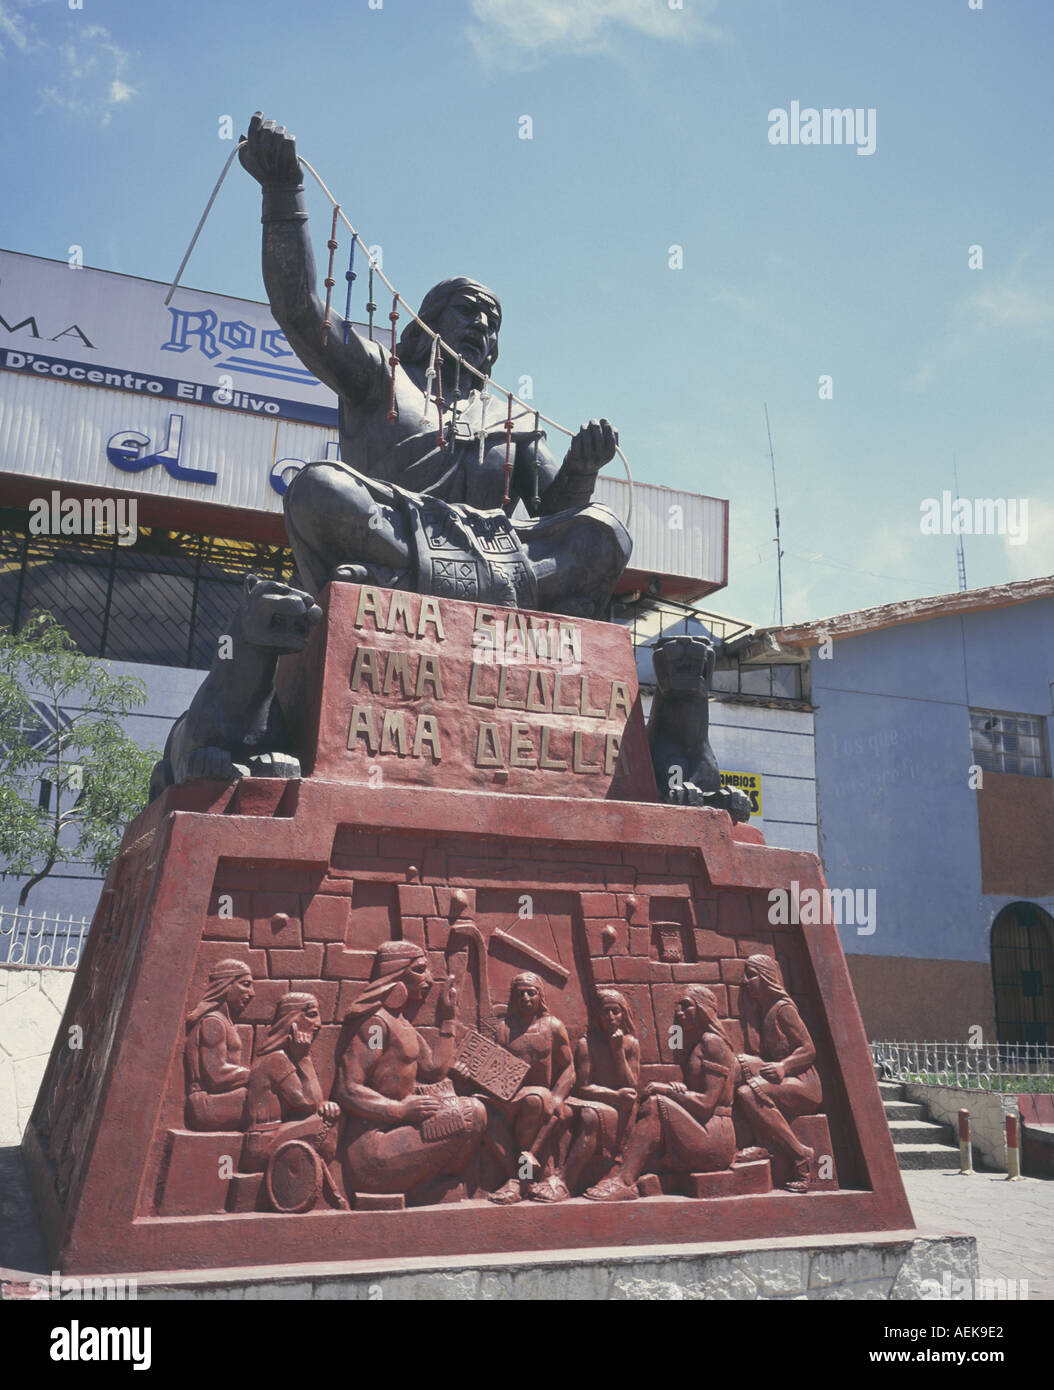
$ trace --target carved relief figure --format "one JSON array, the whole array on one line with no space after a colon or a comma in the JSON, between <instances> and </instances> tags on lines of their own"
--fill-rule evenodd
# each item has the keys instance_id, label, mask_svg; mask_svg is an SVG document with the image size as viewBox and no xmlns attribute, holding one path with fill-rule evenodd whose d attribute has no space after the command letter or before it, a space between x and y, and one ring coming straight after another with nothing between
<instances>
[{"instance_id":1,"label":"carved relief figure","mask_svg":"<svg viewBox=\"0 0 1054 1390\"><path fill-rule=\"evenodd\" d=\"M636 1022L627 998L613 987L596 991L590 1012L590 1029L575 1047L575 1087L568 1103L573 1119L571 1142L562 1170L530 1193L535 1200L561 1201L576 1193L587 1170L606 1160L609 1168L618 1154L639 1099L640 1051Z\"/></svg>"},{"instance_id":2,"label":"carved relief figure","mask_svg":"<svg viewBox=\"0 0 1054 1390\"><path fill-rule=\"evenodd\" d=\"M637 1180L646 1169L661 1172L686 1173L719 1171L730 1167L737 1151L731 1111L736 1061L734 1050L720 1022L716 997L706 986L688 985L674 1007L674 1022L682 1031L682 1082L649 1082L613 1173L584 1194L595 1201L624 1201L638 1198Z\"/></svg>"},{"instance_id":3,"label":"carved relief figure","mask_svg":"<svg viewBox=\"0 0 1054 1390\"><path fill-rule=\"evenodd\" d=\"M790 1121L817 1112L822 1104L822 1087L815 1065L815 1047L796 1007L785 990L778 963L770 957L759 953L748 958L745 964L743 991L760 1018L757 1034L760 1055L739 1055L740 1080L735 1097L761 1143L783 1151L791 1161L793 1176L786 1186L788 1191L807 1192L814 1153L793 1134Z\"/></svg>"},{"instance_id":4,"label":"carved relief figure","mask_svg":"<svg viewBox=\"0 0 1054 1390\"><path fill-rule=\"evenodd\" d=\"M186 1019L187 1035L184 1053L184 1063L187 1091L185 1118L188 1129L214 1132L241 1128L250 1070L243 1056L242 1039L234 1023L255 995L250 968L241 960L227 959L219 962L210 973L205 993Z\"/></svg>"},{"instance_id":5,"label":"carved relief figure","mask_svg":"<svg viewBox=\"0 0 1054 1390\"><path fill-rule=\"evenodd\" d=\"M264 1171L269 1161L284 1144L299 1140L315 1150L325 1165L321 1178L330 1201L337 1207L347 1207L328 1165L335 1159L340 1106L334 1101L325 1101L309 1051L322 1025L317 999L310 993L286 993L277 1003L271 1025L259 1047L250 1073L245 1109L248 1126L240 1165L245 1172Z\"/></svg>"},{"instance_id":6,"label":"carved relief figure","mask_svg":"<svg viewBox=\"0 0 1054 1390\"><path fill-rule=\"evenodd\" d=\"M513 1204L528 1194L551 1200L553 1195L540 1186L536 1194L530 1189L538 1180L552 1149L571 1113L565 1103L575 1080L574 1058L566 1027L550 1013L541 979L532 972L523 972L512 981L506 1015L496 1026L496 1042L530 1065L518 1092L509 1102L488 1098L488 1103L501 1117L486 1141L510 1176L489 1199L500 1204Z\"/></svg>"},{"instance_id":7,"label":"carved relief figure","mask_svg":"<svg viewBox=\"0 0 1054 1390\"><path fill-rule=\"evenodd\" d=\"M486 1110L479 1100L455 1096L447 1076L454 1054L454 1001L448 988L437 1005L436 1016L440 1037L434 1055L427 1042L404 1015L405 1009L424 1000L434 983L425 950L407 941L390 941L377 949L370 981L345 1018L354 1031L341 1060L332 1094L346 1115L340 1148L346 1192L412 1194L427 1201L426 1185L432 1180L460 1175L475 1152L486 1123Z\"/></svg>"},{"instance_id":8,"label":"carved relief figure","mask_svg":"<svg viewBox=\"0 0 1054 1390\"><path fill-rule=\"evenodd\" d=\"M657 688L648 725L648 736L659 794L664 801L695 806L708 806L727 811L735 822L748 822L751 810L749 798L742 791L722 785L718 763L709 741L709 692L715 657L713 645L707 638L696 635L682 635L658 640L653 650Z\"/></svg>"}]
</instances>

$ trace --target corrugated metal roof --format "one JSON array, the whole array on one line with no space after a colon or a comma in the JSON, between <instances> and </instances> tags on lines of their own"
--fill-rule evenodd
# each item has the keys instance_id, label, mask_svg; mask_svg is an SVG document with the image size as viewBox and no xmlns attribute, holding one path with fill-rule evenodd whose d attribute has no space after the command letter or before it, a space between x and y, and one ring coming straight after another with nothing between
<instances>
[{"instance_id":1,"label":"corrugated metal roof","mask_svg":"<svg viewBox=\"0 0 1054 1390\"><path fill-rule=\"evenodd\" d=\"M164 496L252 511L281 512L281 497L270 484L272 470L281 459L306 461L324 456L336 433L324 427L111 389L37 378L15 371L0 372L0 470L48 482L116 489L143 496ZM634 570L695 580L712 588L725 584L725 542L728 502L640 482L634 485L631 533L634 541ZM183 418L178 463L184 468L217 474L215 484L172 477L160 463L138 472L123 472L106 457L107 442L124 431L137 431L150 437L150 451L164 449L173 415ZM629 511L629 484L615 473L617 463L598 479L596 497L625 521Z\"/></svg>"}]
</instances>

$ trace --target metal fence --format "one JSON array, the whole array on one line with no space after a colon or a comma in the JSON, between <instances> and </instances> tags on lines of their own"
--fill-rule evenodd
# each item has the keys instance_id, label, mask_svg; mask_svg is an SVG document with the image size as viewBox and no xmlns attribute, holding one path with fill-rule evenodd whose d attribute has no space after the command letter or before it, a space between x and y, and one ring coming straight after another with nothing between
<instances>
[{"instance_id":1,"label":"metal fence","mask_svg":"<svg viewBox=\"0 0 1054 1390\"><path fill-rule=\"evenodd\" d=\"M90 925L91 918L28 911L19 912L0 908L0 966L14 966L61 969L73 969L77 966Z\"/></svg>"},{"instance_id":2,"label":"metal fence","mask_svg":"<svg viewBox=\"0 0 1054 1390\"><path fill-rule=\"evenodd\" d=\"M1034 1043L993 1043L973 1045L956 1042L875 1041L871 1043L872 1058L882 1080L931 1084L970 1090L1043 1092L1054 1091L1054 1046Z\"/></svg>"}]
</instances>

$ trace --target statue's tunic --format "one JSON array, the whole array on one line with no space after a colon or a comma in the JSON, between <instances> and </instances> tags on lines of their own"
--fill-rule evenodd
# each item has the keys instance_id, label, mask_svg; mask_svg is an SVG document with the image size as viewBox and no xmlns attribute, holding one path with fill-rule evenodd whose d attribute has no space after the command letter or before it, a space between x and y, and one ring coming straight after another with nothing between
<instances>
[{"instance_id":1,"label":"statue's tunic","mask_svg":"<svg viewBox=\"0 0 1054 1390\"><path fill-rule=\"evenodd\" d=\"M359 407L340 397L340 434L343 465L330 461L329 467L346 467L377 501L397 509L405 519L411 543L411 570L391 585L422 593L525 609L538 608L538 582L524 549L525 536L544 522L533 522L522 513L513 521L504 512L507 403L474 390L458 402L454 439L450 439L451 409L443 412L444 448L438 447L439 411L400 366L396 368L396 421L387 422L392 377L384 354L378 343L365 343L375 366L366 402ZM287 528L298 552L314 550L311 531L298 525L295 478L286 499ZM533 429L534 414L514 404L511 450L513 459L518 444L545 438ZM478 437L485 428L486 440L481 461Z\"/></svg>"}]
</instances>

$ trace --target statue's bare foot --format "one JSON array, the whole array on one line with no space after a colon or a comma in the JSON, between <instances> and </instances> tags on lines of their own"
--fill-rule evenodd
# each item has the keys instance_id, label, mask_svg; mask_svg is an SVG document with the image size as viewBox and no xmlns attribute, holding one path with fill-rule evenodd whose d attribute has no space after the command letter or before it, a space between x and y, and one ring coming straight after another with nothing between
<instances>
[{"instance_id":1,"label":"statue's bare foot","mask_svg":"<svg viewBox=\"0 0 1054 1390\"><path fill-rule=\"evenodd\" d=\"M556 1174L547 1179L530 1184L527 1196L532 1200L549 1203L556 1203L571 1199L571 1194L564 1180Z\"/></svg>"},{"instance_id":2,"label":"statue's bare foot","mask_svg":"<svg viewBox=\"0 0 1054 1390\"><path fill-rule=\"evenodd\" d=\"M337 567L332 571L331 580L335 582L368 583L369 573L365 566L352 564L346 564Z\"/></svg>"},{"instance_id":3,"label":"statue's bare foot","mask_svg":"<svg viewBox=\"0 0 1054 1390\"><path fill-rule=\"evenodd\" d=\"M772 1156L769 1150L761 1146L753 1146L738 1150L735 1161L737 1163L744 1163L771 1159Z\"/></svg>"},{"instance_id":4,"label":"statue's bare foot","mask_svg":"<svg viewBox=\"0 0 1054 1390\"><path fill-rule=\"evenodd\" d=\"M636 1184L630 1185L624 1183L619 1177L611 1177L588 1189L584 1195L591 1200L601 1202L613 1202L637 1200L639 1196Z\"/></svg>"},{"instance_id":5,"label":"statue's bare foot","mask_svg":"<svg viewBox=\"0 0 1054 1390\"><path fill-rule=\"evenodd\" d=\"M809 1190L814 1152L811 1148L807 1148L799 1159L795 1160L793 1167L794 1178L786 1184L786 1191L797 1193L805 1193Z\"/></svg>"},{"instance_id":6,"label":"statue's bare foot","mask_svg":"<svg viewBox=\"0 0 1054 1390\"><path fill-rule=\"evenodd\" d=\"M504 1185L492 1193L488 1194L488 1200L498 1205L510 1205L520 1202L523 1198L521 1184L518 1178L510 1178Z\"/></svg>"}]
</instances>

